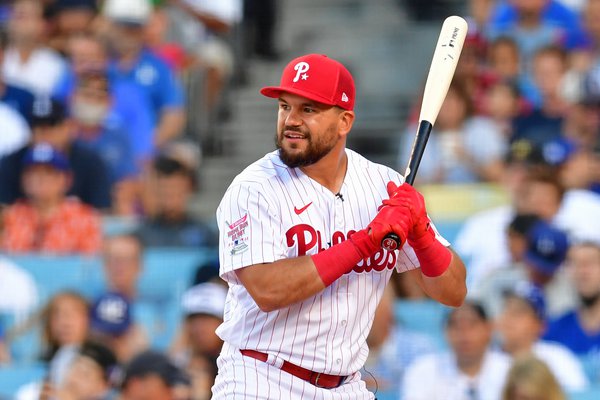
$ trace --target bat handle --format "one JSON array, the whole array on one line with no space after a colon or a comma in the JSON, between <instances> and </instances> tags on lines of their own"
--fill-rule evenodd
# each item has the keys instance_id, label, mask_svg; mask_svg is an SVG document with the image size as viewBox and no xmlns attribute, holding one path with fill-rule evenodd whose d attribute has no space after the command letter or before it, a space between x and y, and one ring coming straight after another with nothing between
<instances>
[{"instance_id":1,"label":"bat handle","mask_svg":"<svg viewBox=\"0 0 600 400\"><path fill-rule=\"evenodd\" d=\"M402 244L400 237L394 233L388 233L383 239L381 243L381 247L386 250L388 251L392 251L397 250L401 248Z\"/></svg>"}]
</instances>

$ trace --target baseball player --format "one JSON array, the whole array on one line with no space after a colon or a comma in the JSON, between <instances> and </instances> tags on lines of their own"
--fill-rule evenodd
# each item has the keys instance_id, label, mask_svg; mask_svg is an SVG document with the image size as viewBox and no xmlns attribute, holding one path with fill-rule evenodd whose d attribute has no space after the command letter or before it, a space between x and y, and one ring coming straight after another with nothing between
<instances>
[{"instance_id":1,"label":"baseball player","mask_svg":"<svg viewBox=\"0 0 600 400\"><path fill-rule=\"evenodd\" d=\"M341 63L322 55L310 54L292 60L284 69L280 86L262 88L262 95L278 99L276 149L251 165L233 180L216 212L220 231L220 276L230 284L222 323L216 332L225 341L218 362L219 372L212 390L214 399L373 399L358 372L367 358L368 348L365 341L373 320L375 310L393 270L412 274L430 297L447 305L460 306L466 293L464 264L434 228L426 213L423 197L408 184L402 184L403 177L391 169L371 162L344 146L354 121L355 88L352 76ZM387 251L380 246L387 233L395 233L406 243L399 250Z\"/></svg>"}]
</instances>

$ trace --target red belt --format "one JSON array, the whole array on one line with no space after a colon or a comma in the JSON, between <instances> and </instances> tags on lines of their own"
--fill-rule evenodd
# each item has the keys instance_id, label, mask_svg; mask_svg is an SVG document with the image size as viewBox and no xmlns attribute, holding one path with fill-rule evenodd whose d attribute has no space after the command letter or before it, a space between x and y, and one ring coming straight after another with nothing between
<instances>
[{"instance_id":1,"label":"red belt","mask_svg":"<svg viewBox=\"0 0 600 400\"><path fill-rule=\"evenodd\" d=\"M312 384L317 387L322 388L331 389L339 387L343 383L346 378L346 376L331 375L312 371L291 363L287 361L283 361L280 369ZM253 350L248 350L244 349L239 351L245 356L253 358L266 363L268 359L268 354L267 354Z\"/></svg>"}]
</instances>

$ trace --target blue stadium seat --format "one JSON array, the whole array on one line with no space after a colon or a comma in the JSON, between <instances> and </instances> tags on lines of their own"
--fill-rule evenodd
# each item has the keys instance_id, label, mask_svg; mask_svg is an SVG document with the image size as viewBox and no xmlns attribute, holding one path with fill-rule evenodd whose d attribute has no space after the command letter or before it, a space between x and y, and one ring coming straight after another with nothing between
<instances>
[{"instance_id":1,"label":"blue stadium seat","mask_svg":"<svg viewBox=\"0 0 600 400\"><path fill-rule=\"evenodd\" d=\"M0 398L13 398L17 391L21 386L34 381L38 381L44 378L46 371L46 367L44 364L21 364L11 365L7 367L0 368Z\"/></svg>"},{"instance_id":2,"label":"blue stadium seat","mask_svg":"<svg viewBox=\"0 0 600 400\"><path fill-rule=\"evenodd\" d=\"M432 300L406 300L397 300L394 307L396 323L405 327L408 329L430 335L442 349L446 344L443 333L443 322L449 308L439 303Z\"/></svg>"},{"instance_id":3,"label":"blue stadium seat","mask_svg":"<svg viewBox=\"0 0 600 400\"><path fill-rule=\"evenodd\" d=\"M596 400L600 399L600 384L595 384L588 389L584 391L580 392L569 393L568 398L571 400Z\"/></svg>"}]
</instances>

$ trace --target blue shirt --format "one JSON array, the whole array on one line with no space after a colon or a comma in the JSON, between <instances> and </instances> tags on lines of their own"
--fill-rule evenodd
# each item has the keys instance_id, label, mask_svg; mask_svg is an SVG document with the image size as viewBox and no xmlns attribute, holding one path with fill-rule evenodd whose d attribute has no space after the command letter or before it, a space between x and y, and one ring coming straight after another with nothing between
<instances>
[{"instance_id":1,"label":"blue shirt","mask_svg":"<svg viewBox=\"0 0 600 400\"><path fill-rule=\"evenodd\" d=\"M170 108L183 108L184 104L184 95L182 86L174 73L166 63L149 51L144 48L139 55L138 59L130 69L126 70L121 69L115 61L110 64L108 71L111 82L116 83L127 82L132 83L141 88L144 95L149 102L151 109L152 121L156 124L164 110Z\"/></svg>"},{"instance_id":2,"label":"blue shirt","mask_svg":"<svg viewBox=\"0 0 600 400\"><path fill-rule=\"evenodd\" d=\"M560 139L562 135L563 118L545 115L541 110L537 109L527 115L517 117L513 121L513 134L510 140L511 143L517 140L524 139L529 141L536 145L540 146L550 141Z\"/></svg>"},{"instance_id":3,"label":"blue shirt","mask_svg":"<svg viewBox=\"0 0 600 400\"><path fill-rule=\"evenodd\" d=\"M111 185L128 177L136 176L138 172L130 143L128 134L124 128L115 121L108 119L102 128L102 132L93 138L84 138L80 137L78 140L94 150L103 160L107 166Z\"/></svg>"},{"instance_id":4,"label":"blue shirt","mask_svg":"<svg viewBox=\"0 0 600 400\"><path fill-rule=\"evenodd\" d=\"M14 86L13 85L5 84L4 93L0 96L0 100L8 105L12 108L19 112L28 122L30 118L30 111L32 108L35 97L32 93L25 89Z\"/></svg>"},{"instance_id":5,"label":"blue shirt","mask_svg":"<svg viewBox=\"0 0 600 400\"><path fill-rule=\"evenodd\" d=\"M543 339L557 342L566 346L578 356L591 382L600 383L600 330L593 333L584 332L576 312L572 311L562 316L548 322L547 329Z\"/></svg>"},{"instance_id":6,"label":"blue shirt","mask_svg":"<svg viewBox=\"0 0 600 400\"><path fill-rule=\"evenodd\" d=\"M127 134L130 142L129 146L136 162L141 163L152 158L155 151L153 139L155 128L155 122L151 104L144 91L137 84L123 80L119 80L111 82L110 89L112 101L112 105L110 113L112 118L116 118L122 121L126 121L125 125ZM53 92L53 97L63 101L67 104L77 85L77 78L72 69L68 69Z\"/></svg>"}]
</instances>

